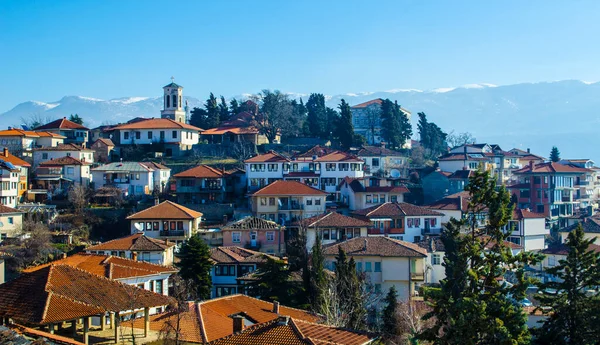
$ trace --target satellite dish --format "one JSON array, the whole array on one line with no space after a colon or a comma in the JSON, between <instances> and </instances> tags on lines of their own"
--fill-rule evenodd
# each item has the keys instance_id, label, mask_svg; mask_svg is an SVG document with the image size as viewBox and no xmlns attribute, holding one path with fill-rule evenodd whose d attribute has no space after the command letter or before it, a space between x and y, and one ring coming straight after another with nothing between
<instances>
[{"instance_id":1,"label":"satellite dish","mask_svg":"<svg viewBox=\"0 0 600 345\"><path fill-rule=\"evenodd\" d=\"M391 177L395 178L399 178L400 176L400 171L396 169L391 169L390 174Z\"/></svg>"},{"instance_id":2,"label":"satellite dish","mask_svg":"<svg viewBox=\"0 0 600 345\"><path fill-rule=\"evenodd\" d=\"M3 227L4 226L3 222L0 222L0 227Z\"/></svg>"},{"instance_id":3,"label":"satellite dish","mask_svg":"<svg viewBox=\"0 0 600 345\"><path fill-rule=\"evenodd\" d=\"M134 228L135 226L136 230L141 231L143 230L143 227L141 223L134 223Z\"/></svg>"}]
</instances>

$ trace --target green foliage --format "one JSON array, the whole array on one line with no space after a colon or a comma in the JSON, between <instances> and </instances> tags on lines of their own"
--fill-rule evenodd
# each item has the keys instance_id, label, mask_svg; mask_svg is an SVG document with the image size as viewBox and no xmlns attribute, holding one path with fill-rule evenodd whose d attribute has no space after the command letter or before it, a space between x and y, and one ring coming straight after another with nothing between
<instances>
[{"instance_id":1,"label":"green foliage","mask_svg":"<svg viewBox=\"0 0 600 345\"><path fill-rule=\"evenodd\" d=\"M234 98L233 97L230 101L229 106L230 116L232 116L236 115L240 112L240 108L238 100Z\"/></svg>"},{"instance_id":2,"label":"green foliage","mask_svg":"<svg viewBox=\"0 0 600 345\"><path fill-rule=\"evenodd\" d=\"M327 107L326 110L326 122L325 131L322 136L322 138L326 139L333 140L337 130L337 125L339 121L339 115L337 111L331 108Z\"/></svg>"},{"instance_id":3,"label":"green foliage","mask_svg":"<svg viewBox=\"0 0 600 345\"><path fill-rule=\"evenodd\" d=\"M570 232L565 244L568 249L568 254L564 260L560 260L558 265L546 269L546 273L556 276L557 280L539 284L539 293L536 297L542 307L550 308L551 313L540 328L535 330L537 344L563 344L567 345L584 344L600 344L600 327L598 313L600 306L600 296L587 292L600 287L600 253L596 252L589 247L596 239L585 239L585 234L580 224L574 231Z\"/></svg>"},{"instance_id":4,"label":"green foliage","mask_svg":"<svg viewBox=\"0 0 600 345\"><path fill-rule=\"evenodd\" d=\"M327 112L325 104L325 99L323 94L312 93L309 98L306 104L307 114L308 112L307 120L309 132L312 137L326 138L328 134L327 131Z\"/></svg>"},{"instance_id":5,"label":"green foliage","mask_svg":"<svg viewBox=\"0 0 600 345\"><path fill-rule=\"evenodd\" d=\"M362 330L366 329L366 321L367 311L365 307L365 301L363 298L363 281L358 275L356 269L356 264L353 258L349 259L340 245L336 259L335 278L336 293L339 299L339 303L343 308L346 315L346 324L343 326L352 329Z\"/></svg>"},{"instance_id":6,"label":"green foliage","mask_svg":"<svg viewBox=\"0 0 600 345\"><path fill-rule=\"evenodd\" d=\"M560 152L556 146L553 146L550 153L550 160L553 162L559 162L560 160Z\"/></svg>"},{"instance_id":7,"label":"green foliage","mask_svg":"<svg viewBox=\"0 0 600 345\"><path fill-rule=\"evenodd\" d=\"M349 149L352 145L354 141L354 132L352 120L352 115L350 107L348 103L343 99L338 107L340 112L340 116L336 128L336 136L340 143L341 148L345 150Z\"/></svg>"},{"instance_id":8,"label":"green foliage","mask_svg":"<svg viewBox=\"0 0 600 345\"><path fill-rule=\"evenodd\" d=\"M297 282L292 281L291 276L291 272L284 260L268 258L264 263L260 264L256 272L257 280L248 285L248 293L253 296L272 302L277 301L284 305L289 306L296 307L304 303L303 297L304 295L302 285Z\"/></svg>"},{"instance_id":9,"label":"green foliage","mask_svg":"<svg viewBox=\"0 0 600 345\"><path fill-rule=\"evenodd\" d=\"M325 289L327 289L327 277L324 270L325 259L324 258L322 244L320 236L316 236L316 240L311 253L310 279L309 292L309 298L312 310L318 313L321 313L324 307Z\"/></svg>"},{"instance_id":10,"label":"green foliage","mask_svg":"<svg viewBox=\"0 0 600 345\"><path fill-rule=\"evenodd\" d=\"M394 103L388 99L384 99L381 105L381 134L383 138L387 143L390 148L401 149L405 143L409 140L412 135L412 127L408 118L407 114L403 112L397 102Z\"/></svg>"},{"instance_id":11,"label":"green foliage","mask_svg":"<svg viewBox=\"0 0 600 345\"><path fill-rule=\"evenodd\" d=\"M418 112L419 120L417 126L419 133L420 137L420 141L423 147L427 150L432 157L436 157L445 152L447 147L446 138L447 140L447 134L442 131L436 124L432 122L428 122L425 112Z\"/></svg>"},{"instance_id":12,"label":"green foliage","mask_svg":"<svg viewBox=\"0 0 600 345\"><path fill-rule=\"evenodd\" d=\"M207 126L207 120L208 114L206 110L202 108L201 108L196 107L191 110L190 115L190 124L197 127L205 129L211 128Z\"/></svg>"},{"instance_id":13,"label":"green foliage","mask_svg":"<svg viewBox=\"0 0 600 345\"><path fill-rule=\"evenodd\" d=\"M206 110L206 118L205 129L218 127L220 120L220 111L217 99L211 91L209 98L206 101L204 105Z\"/></svg>"},{"instance_id":14,"label":"green foliage","mask_svg":"<svg viewBox=\"0 0 600 345\"><path fill-rule=\"evenodd\" d=\"M426 299L433 310L424 317L428 320L434 320L434 325L420 334L421 339L429 340L434 344L529 344L530 334L526 325L527 317L518 302L524 299L526 288L534 282L525 276L525 265L536 265L541 259L539 254L524 252L514 255L509 247L505 244L510 232L502 230L511 218L513 210L510 201L510 195L504 187L497 188L495 178L488 172L479 170L471 177L467 189L472 194L467 217L460 221L452 219L442 231L441 239L446 249L444 263L446 278L440 282L441 293L426 292ZM476 214L485 208L489 216L488 225L482 230L475 228ZM512 285L504 284L502 278L511 277ZM463 234L461 230L470 225L469 234Z\"/></svg>"},{"instance_id":15,"label":"green foliage","mask_svg":"<svg viewBox=\"0 0 600 345\"><path fill-rule=\"evenodd\" d=\"M202 300L209 299L211 290L212 283L210 275L212 264L210 260L210 253L208 245L196 234L183 244L180 250L176 255L180 261L175 264L179 270L179 274L185 281L190 281L197 298Z\"/></svg>"},{"instance_id":16,"label":"green foliage","mask_svg":"<svg viewBox=\"0 0 600 345\"><path fill-rule=\"evenodd\" d=\"M279 134L283 137L288 137L295 136L300 129L296 120L293 116L295 111L294 106L288 95L282 93L278 90L273 91L269 90L263 90L259 97L261 101L259 112L258 119L254 124L269 140L272 144Z\"/></svg>"},{"instance_id":17,"label":"green foliage","mask_svg":"<svg viewBox=\"0 0 600 345\"><path fill-rule=\"evenodd\" d=\"M69 120L78 124L83 125L83 119L77 114L71 114L69 118Z\"/></svg>"},{"instance_id":18,"label":"green foliage","mask_svg":"<svg viewBox=\"0 0 600 345\"><path fill-rule=\"evenodd\" d=\"M393 338L399 335L399 322L397 313L398 305L398 301L397 299L398 295L396 290L395 285L392 285L389 290L385 298L385 306L382 317L383 321L383 332L385 338Z\"/></svg>"},{"instance_id":19,"label":"green foliage","mask_svg":"<svg viewBox=\"0 0 600 345\"><path fill-rule=\"evenodd\" d=\"M219 112L219 123L229 120L230 114L227 103L224 97L220 95Z\"/></svg>"}]
</instances>

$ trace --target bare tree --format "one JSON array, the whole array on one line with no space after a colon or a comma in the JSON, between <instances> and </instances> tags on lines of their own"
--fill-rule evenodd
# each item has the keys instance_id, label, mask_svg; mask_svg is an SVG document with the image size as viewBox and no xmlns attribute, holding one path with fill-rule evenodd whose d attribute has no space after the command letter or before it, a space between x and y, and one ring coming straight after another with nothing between
<instances>
[{"instance_id":1,"label":"bare tree","mask_svg":"<svg viewBox=\"0 0 600 345\"><path fill-rule=\"evenodd\" d=\"M252 100L260 104L260 109L258 114L252 124L259 129L259 131L267 137L270 143L274 143L277 136L292 136L300 130L300 127L293 117L294 113L294 107L288 95L282 93L278 90L273 91L269 90L263 90L260 94L252 97Z\"/></svg>"},{"instance_id":2,"label":"bare tree","mask_svg":"<svg viewBox=\"0 0 600 345\"><path fill-rule=\"evenodd\" d=\"M367 107L365 110L365 117L370 134L370 138L367 138L367 142L372 145L375 143L375 138L376 130L381 124L381 112L380 108L372 107Z\"/></svg>"},{"instance_id":3,"label":"bare tree","mask_svg":"<svg viewBox=\"0 0 600 345\"><path fill-rule=\"evenodd\" d=\"M84 208L88 205L89 201L89 189L81 185L76 185L69 190L68 197L69 202L71 202L77 214L82 214Z\"/></svg>"},{"instance_id":4,"label":"bare tree","mask_svg":"<svg viewBox=\"0 0 600 345\"><path fill-rule=\"evenodd\" d=\"M429 312L429 307L422 301L416 301L406 300L408 301L399 302L397 308L397 316L399 332L400 336L388 340L389 345L409 345L414 344L416 335L420 333L425 329L429 328L433 323L433 319L426 320L422 319L424 315Z\"/></svg>"},{"instance_id":5,"label":"bare tree","mask_svg":"<svg viewBox=\"0 0 600 345\"><path fill-rule=\"evenodd\" d=\"M451 147L455 147L460 146L467 144L471 144L476 142L476 139L470 132L456 133L452 130L448 135L446 139L447 144Z\"/></svg>"},{"instance_id":6,"label":"bare tree","mask_svg":"<svg viewBox=\"0 0 600 345\"><path fill-rule=\"evenodd\" d=\"M182 339L183 325L183 321L191 316L188 313L189 309L189 305L188 301L193 300L193 285L191 281L182 279L179 275L174 275L169 279L173 287L171 296L176 300L168 306L167 310L169 315L162 327L159 334L159 338L167 345L178 345L185 339Z\"/></svg>"},{"instance_id":7,"label":"bare tree","mask_svg":"<svg viewBox=\"0 0 600 345\"><path fill-rule=\"evenodd\" d=\"M37 114L33 114L28 117L21 117L21 125L24 125L30 129L33 129L50 122L54 119L51 116L42 114L43 113L35 113Z\"/></svg>"},{"instance_id":8,"label":"bare tree","mask_svg":"<svg viewBox=\"0 0 600 345\"><path fill-rule=\"evenodd\" d=\"M229 155L241 162L253 156L256 152L256 147L252 142L245 143L241 142L237 142L231 146L229 151Z\"/></svg>"}]
</instances>

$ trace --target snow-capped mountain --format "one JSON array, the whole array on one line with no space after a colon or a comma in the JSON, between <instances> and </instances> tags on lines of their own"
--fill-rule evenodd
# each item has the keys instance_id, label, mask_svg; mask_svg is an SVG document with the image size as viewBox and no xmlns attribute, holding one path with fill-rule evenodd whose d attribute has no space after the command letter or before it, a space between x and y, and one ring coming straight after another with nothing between
<instances>
[{"instance_id":1,"label":"snow-capped mountain","mask_svg":"<svg viewBox=\"0 0 600 345\"><path fill-rule=\"evenodd\" d=\"M430 120L437 123L445 131L470 132L480 141L499 143L504 148L531 148L533 152L547 156L552 146L557 145L563 157L596 159L600 164L600 155L596 152L592 138L600 122L600 83L567 80L563 81L519 84L500 86L489 84L473 84L456 87L439 88L431 90L397 89L380 92L359 92L326 96L327 105L336 109L342 98L352 105L376 98L391 98L413 113L413 123L417 123L417 112L425 112ZM159 117L163 98L132 97L104 100L89 97L67 96L58 101L50 102L33 101L22 103L0 115L3 124L17 126L33 116L50 120L76 113L83 118L87 126L94 127L104 123L117 123L136 117ZM197 98L185 97L191 109L203 103ZM308 93L289 93L293 97L302 97L306 102ZM200 100L207 97L200 95Z\"/></svg>"}]
</instances>

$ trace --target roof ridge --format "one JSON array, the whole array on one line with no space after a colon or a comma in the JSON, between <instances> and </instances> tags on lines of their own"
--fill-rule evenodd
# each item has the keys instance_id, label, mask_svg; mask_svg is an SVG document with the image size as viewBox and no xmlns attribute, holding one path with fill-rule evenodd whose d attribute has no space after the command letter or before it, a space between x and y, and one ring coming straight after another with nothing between
<instances>
[{"instance_id":1,"label":"roof ridge","mask_svg":"<svg viewBox=\"0 0 600 345\"><path fill-rule=\"evenodd\" d=\"M295 323L293 318L291 317L289 317L288 325L292 324L291 325L292 330L294 330L300 337L303 340L307 339L307 338L303 333L297 326Z\"/></svg>"},{"instance_id":2,"label":"roof ridge","mask_svg":"<svg viewBox=\"0 0 600 345\"><path fill-rule=\"evenodd\" d=\"M206 334L206 330L204 325L204 321L202 315L200 303L194 303L195 307L195 308L200 326L200 334L204 343L208 343L208 338Z\"/></svg>"}]
</instances>

